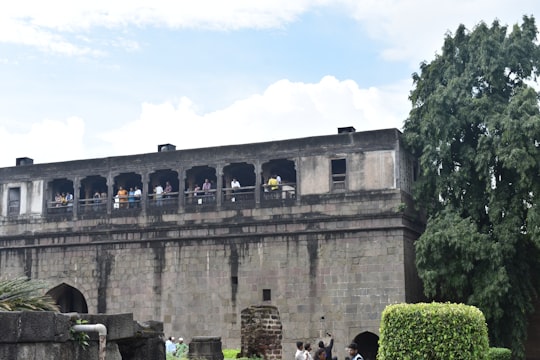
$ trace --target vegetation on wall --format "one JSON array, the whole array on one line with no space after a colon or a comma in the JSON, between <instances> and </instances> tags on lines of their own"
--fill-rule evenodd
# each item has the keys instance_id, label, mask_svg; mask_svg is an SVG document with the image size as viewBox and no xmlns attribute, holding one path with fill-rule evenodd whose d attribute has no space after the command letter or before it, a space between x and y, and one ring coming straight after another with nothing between
<instances>
[{"instance_id":1,"label":"vegetation on wall","mask_svg":"<svg viewBox=\"0 0 540 360\"><path fill-rule=\"evenodd\" d=\"M479 307L486 316L492 345L511 348L515 358L523 358L528 319L539 289L540 251L540 128L539 94L529 85L538 77L540 67L540 49L536 40L538 33L534 18L523 16L523 23L510 29L496 21L490 26L480 23L470 32L461 24L453 35L447 35L440 55L431 62L421 64L421 74L413 74L414 88L410 96L413 106L404 127L404 138L407 146L420 160L420 172L415 191L415 198L419 208L427 210L428 220L427 229L416 243L417 267L428 297L441 301L463 302Z\"/></svg>"},{"instance_id":2,"label":"vegetation on wall","mask_svg":"<svg viewBox=\"0 0 540 360\"><path fill-rule=\"evenodd\" d=\"M38 280L32 280L25 278L16 278L9 280L0 280L0 311L60 311L54 300L49 296L43 294L47 286Z\"/></svg>"}]
</instances>

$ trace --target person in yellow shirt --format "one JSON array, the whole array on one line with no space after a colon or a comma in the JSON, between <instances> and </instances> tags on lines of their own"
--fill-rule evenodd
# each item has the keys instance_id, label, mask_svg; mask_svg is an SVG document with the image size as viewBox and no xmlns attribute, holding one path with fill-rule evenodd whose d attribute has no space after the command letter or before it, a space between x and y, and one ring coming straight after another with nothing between
<instances>
[{"instance_id":1,"label":"person in yellow shirt","mask_svg":"<svg viewBox=\"0 0 540 360\"><path fill-rule=\"evenodd\" d=\"M269 180L268 183L268 185L271 191L275 191L279 189L279 184L277 179L276 176L272 175Z\"/></svg>"}]
</instances>

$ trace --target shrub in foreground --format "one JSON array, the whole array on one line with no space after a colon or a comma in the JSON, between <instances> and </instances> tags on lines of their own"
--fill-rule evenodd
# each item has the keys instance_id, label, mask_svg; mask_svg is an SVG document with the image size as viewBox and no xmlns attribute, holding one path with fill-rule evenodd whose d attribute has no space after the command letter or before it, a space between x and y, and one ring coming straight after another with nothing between
<instances>
[{"instance_id":1,"label":"shrub in foreground","mask_svg":"<svg viewBox=\"0 0 540 360\"><path fill-rule=\"evenodd\" d=\"M440 303L404 304L388 305L383 312L380 330L379 347L377 360L405 360L410 359L419 360L424 359L435 360L439 359L482 360L487 360L489 346L488 333L484 315L478 308L462 304Z\"/></svg>"}]
</instances>

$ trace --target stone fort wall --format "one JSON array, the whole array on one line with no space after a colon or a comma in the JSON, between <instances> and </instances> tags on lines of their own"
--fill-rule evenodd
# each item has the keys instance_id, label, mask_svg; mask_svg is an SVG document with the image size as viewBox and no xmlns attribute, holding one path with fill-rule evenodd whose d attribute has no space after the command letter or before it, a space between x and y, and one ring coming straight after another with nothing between
<instances>
[{"instance_id":1,"label":"stone fort wall","mask_svg":"<svg viewBox=\"0 0 540 360\"><path fill-rule=\"evenodd\" d=\"M195 336L221 336L225 348L240 347L241 310L253 305L266 304L277 306L283 325L283 342L284 354L298 340L315 342L328 331L334 334L337 349L342 349L358 334L366 331L378 334L381 312L387 304L418 300L418 283L415 276L413 258L410 250L418 233L397 208L406 199L398 189L367 194L347 204L318 198L314 204L290 207L287 214L275 215L272 209L247 209L228 212L214 212L173 215L142 219L116 219L115 231L98 225L100 220L88 228L57 233L23 234L0 242L0 273L2 277L25 275L46 281L52 288L63 283L78 289L86 298L89 313L115 313L132 312L137 320L163 320L165 334L189 339ZM222 216L235 220L228 223Z\"/></svg>"},{"instance_id":2,"label":"stone fort wall","mask_svg":"<svg viewBox=\"0 0 540 360\"><path fill-rule=\"evenodd\" d=\"M189 339L207 336L221 337L224 348L241 348L241 311L253 306L275 306L281 320L283 354L292 353L298 340L315 344L329 331L335 337L335 355L343 358L345 346L366 334L371 341L370 355L375 353L381 313L387 304L419 301L421 289L414 265L414 241L422 231L422 220L414 210L410 194L415 171L414 160L401 149L399 130L389 129L360 133L349 133L265 143L156 153L5 168L0 169L0 278L24 276L45 281L57 298L72 311L96 313L132 313L136 319L163 321L165 335ZM136 208L115 207L111 197L120 187L141 186L144 196ZM165 206L152 195L151 188L170 181L177 192ZM192 188L208 177L215 182L215 191L200 202ZM75 197L72 206L58 207L53 201L56 192L73 192ZM273 195L266 185L269 177L277 173L282 175L285 186ZM98 208L88 199L97 188L107 193ZM233 192L229 185L233 177L239 177L244 188L240 193Z\"/></svg>"}]
</instances>

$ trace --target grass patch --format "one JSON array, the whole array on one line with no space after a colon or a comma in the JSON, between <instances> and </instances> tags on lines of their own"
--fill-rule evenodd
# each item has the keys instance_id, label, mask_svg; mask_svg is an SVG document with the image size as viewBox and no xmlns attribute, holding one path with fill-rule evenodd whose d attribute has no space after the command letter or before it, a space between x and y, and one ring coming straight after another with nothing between
<instances>
[{"instance_id":1,"label":"grass patch","mask_svg":"<svg viewBox=\"0 0 540 360\"><path fill-rule=\"evenodd\" d=\"M222 351L224 356L224 360L227 359L237 359L237 355L240 353L240 349L223 349Z\"/></svg>"}]
</instances>

